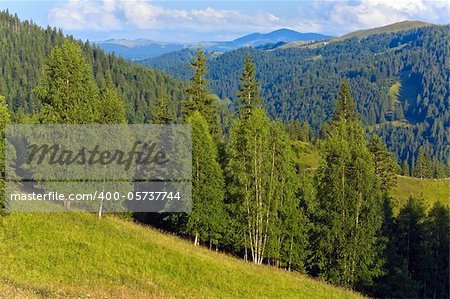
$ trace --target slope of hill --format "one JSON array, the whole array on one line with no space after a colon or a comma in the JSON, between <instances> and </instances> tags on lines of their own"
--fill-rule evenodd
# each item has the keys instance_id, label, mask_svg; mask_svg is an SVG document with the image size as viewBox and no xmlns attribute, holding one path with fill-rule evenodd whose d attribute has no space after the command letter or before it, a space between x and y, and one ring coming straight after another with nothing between
<instances>
[{"instance_id":1,"label":"slope of hill","mask_svg":"<svg viewBox=\"0 0 450 299\"><path fill-rule=\"evenodd\" d=\"M393 33L415 29L434 25L432 24L420 21L403 21L380 27L373 28L354 31L341 36L329 39L325 42L321 41L313 43L295 42L288 43L279 47L279 49L298 48L316 48L329 44L327 43L340 42L349 39L354 38L361 39L366 38L372 35L380 34L385 33Z\"/></svg>"},{"instance_id":2,"label":"slope of hill","mask_svg":"<svg viewBox=\"0 0 450 299\"><path fill-rule=\"evenodd\" d=\"M232 257L203 248L177 238L115 217L106 217L99 221L91 214L65 213L41 214L14 213L4 218L0 233L0 297L31 298L164 298L343 298L356 298L360 296L353 292L331 286L305 276L265 266L257 266Z\"/></svg>"},{"instance_id":3,"label":"slope of hill","mask_svg":"<svg viewBox=\"0 0 450 299\"><path fill-rule=\"evenodd\" d=\"M119 40L108 40L103 42L99 42L97 46L110 53L114 52L119 56L129 59L138 60L156 57L160 55L184 49L195 49L200 47L206 50L213 51L218 51L222 52L234 50L243 47L255 47L267 44L287 43L295 41L311 41L328 39L333 37L316 33L301 33L293 30L285 29L281 29L266 33L254 33L229 41L213 41L186 43L175 43L161 42L143 39L131 40L117 39Z\"/></svg>"},{"instance_id":4,"label":"slope of hill","mask_svg":"<svg viewBox=\"0 0 450 299\"><path fill-rule=\"evenodd\" d=\"M395 210L398 211L400 207L404 205L410 196L413 196L419 198L423 198L427 208L430 208L436 202L440 202L446 206L450 201L450 179L442 179L438 180L430 179L421 179L409 177L398 176L397 186L393 188L392 195L396 201Z\"/></svg>"},{"instance_id":5,"label":"slope of hill","mask_svg":"<svg viewBox=\"0 0 450 299\"><path fill-rule=\"evenodd\" d=\"M341 41L355 37L359 39L365 38L372 35L376 34L387 33L392 33L414 29L423 27L432 26L432 24L420 21L410 21L406 20L406 21L399 22L380 27L355 31L336 38L331 39L330 42L334 42Z\"/></svg>"},{"instance_id":6,"label":"slope of hill","mask_svg":"<svg viewBox=\"0 0 450 299\"><path fill-rule=\"evenodd\" d=\"M362 40L350 39L315 48L290 48L267 51L250 48L243 48L209 59L208 72L211 90L222 98L236 99L243 62L246 55L251 55L254 60L265 106L273 118L290 119L298 119L302 122L307 120L312 129L317 133L332 111L340 82L345 76L349 79L353 96L357 102L357 108L362 120L368 127L378 125L375 133L380 135L400 160L406 160L411 164L421 146L428 148L430 154L445 162L450 156L448 149L450 137L448 128L450 116L449 101L450 90L448 86L449 74L445 69L449 62L448 31L450 26L437 26L433 25L395 33L372 35ZM190 75L187 60L177 60L173 55L158 57L141 63L168 72L177 78L188 79ZM389 91L392 86L399 86L394 100ZM398 121L402 121L406 126L394 126Z\"/></svg>"}]
</instances>

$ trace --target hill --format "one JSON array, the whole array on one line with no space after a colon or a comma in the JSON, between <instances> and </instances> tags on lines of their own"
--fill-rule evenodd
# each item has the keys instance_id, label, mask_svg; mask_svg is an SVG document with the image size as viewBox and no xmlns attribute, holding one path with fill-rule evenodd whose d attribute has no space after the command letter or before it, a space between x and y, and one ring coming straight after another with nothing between
<instances>
[{"instance_id":1,"label":"hill","mask_svg":"<svg viewBox=\"0 0 450 299\"><path fill-rule=\"evenodd\" d=\"M8 105L11 110L19 114L39 112L40 104L31 91L36 87L43 72L44 63L51 50L56 46L60 46L67 39L73 39L64 35L61 30L50 28L44 29L28 21L20 21L17 16L13 16L6 12L0 11L0 38L5 42L0 43L0 60L4 64L0 71L0 95L5 96ZM142 123L151 118L151 110L154 100L165 94L170 94L171 109L175 115L176 106L184 97L184 85L180 82L161 72L135 65L116 56L107 54L99 48L77 40L83 50L86 58L93 67L93 72L98 88L102 90L107 86L107 81L110 77L113 84L121 94L126 103L128 119L130 123Z\"/></svg>"},{"instance_id":2,"label":"hill","mask_svg":"<svg viewBox=\"0 0 450 299\"><path fill-rule=\"evenodd\" d=\"M331 39L330 42L342 41L346 39L355 38L353 37L360 39L368 37L375 34L388 33L394 33L396 32L410 30L423 27L432 26L432 24L424 22L418 21L410 21L406 20L406 21L399 22L380 27L355 31L336 38Z\"/></svg>"},{"instance_id":3,"label":"hill","mask_svg":"<svg viewBox=\"0 0 450 299\"><path fill-rule=\"evenodd\" d=\"M312 41L332 38L333 37L316 33L302 33L288 29L280 29L267 33L254 33L240 37L230 41L211 41L186 43L170 42L162 42L143 39L130 40L120 39L113 39L97 43L98 46L109 53L113 52L117 55L127 59L140 60L159 56L168 53L185 49L196 49L200 47L205 50L222 52L229 51L244 47L256 47L268 44L287 43L295 41Z\"/></svg>"},{"instance_id":4,"label":"hill","mask_svg":"<svg viewBox=\"0 0 450 299\"><path fill-rule=\"evenodd\" d=\"M395 210L398 210L407 201L410 196L414 196L419 198L423 198L427 208L430 208L436 202L440 202L446 206L450 201L450 179L442 179L438 180L430 179L421 179L409 177L398 176L397 186L393 188L392 195L396 200Z\"/></svg>"},{"instance_id":5,"label":"hill","mask_svg":"<svg viewBox=\"0 0 450 299\"><path fill-rule=\"evenodd\" d=\"M444 69L449 62L448 31L450 26L437 26L433 25L399 32L373 35L360 40L353 38L335 42L314 48L304 47L279 49L267 51L253 48L244 48L224 53L216 57L210 57L208 64L208 76L211 91L223 98L236 99L242 67L242 63L247 55L251 55L254 60L265 106L272 117L287 120L307 121L314 132L319 132L323 123L327 120L333 110L338 87L343 78L348 77L360 117L368 128L377 128L372 132L380 135L388 146L390 151L395 152L400 161L406 160L411 165L421 146L428 149L431 155L444 162L450 158L448 149L450 137L448 128L450 116L449 104L448 100L450 91L448 87L449 73ZM187 79L191 76L186 55L179 60L174 53L141 62L142 64L168 72L178 78ZM400 122L405 126L396 126Z\"/></svg>"},{"instance_id":6,"label":"hill","mask_svg":"<svg viewBox=\"0 0 450 299\"><path fill-rule=\"evenodd\" d=\"M113 217L107 217L99 221L91 214L65 213L41 214L14 213L4 218L0 233L1 240L0 245L0 297L33 298L173 298L346 298L356 298L360 296L353 292L334 287L302 275L264 266L257 266L214 251L206 249L146 227Z\"/></svg>"}]
</instances>

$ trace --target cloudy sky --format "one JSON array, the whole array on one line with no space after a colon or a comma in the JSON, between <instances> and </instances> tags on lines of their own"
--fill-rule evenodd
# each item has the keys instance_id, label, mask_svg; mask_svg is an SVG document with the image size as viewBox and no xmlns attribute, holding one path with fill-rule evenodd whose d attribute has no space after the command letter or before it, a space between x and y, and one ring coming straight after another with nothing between
<instances>
[{"instance_id":1,"label":"cloudy sky","mask_svg":"<svg viewBox=\"0 0 450 299\"><path fill-rule=\"evenodd\" d=\"M268 32L281 28L288 28L302 32L315 32L333 35L340 35L354 30L380 26L404 20L418 20L440 24L448 24L450 20L450 1L404 0L364 0L352 1L348 0L326 1L180 1L140 1L136 0L118 1L105 0L101 1L76 0L62 1L0 1L0 9L8 9L12 13L16 13L22 19L31 19L36 23L43 26L49 25L59 27L78 38L96 41L112 38L124 38L128 39L143 38L164 41L181 41L185 42L215 40L230 40L248 33L259 32Z\"/></svg>"}]
</instances>

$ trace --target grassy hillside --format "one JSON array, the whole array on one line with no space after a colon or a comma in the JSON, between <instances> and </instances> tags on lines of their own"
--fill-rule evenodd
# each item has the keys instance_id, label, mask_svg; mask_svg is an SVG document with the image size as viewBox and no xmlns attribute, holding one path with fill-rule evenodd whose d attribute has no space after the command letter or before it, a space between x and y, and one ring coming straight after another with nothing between
<instances>
[{"instance_id":1,"label":"grassy hillside","mask_svg":"<svg viewBox=\"0 0 450 299\"><path fill-rule=\"evenodd\" d=\"M413 29L427 26L431 26L432 24L424 22L418 21L403 21L383 26L369 29L365 29L351 32L342 36L330 39L325 42L323 41L319 41L312 43L304 43L294 42L286 44L277 49L298 48L311 48L311 49L323 46L331 42L339 42L355 37L359 39L362 39L372 35L384 33L392 33L409 30Z\"/></svg>"},{"instance_id":2,"label":"grassy hillside","mask_svg":"<svg viewBox=\"0 0 450 299\"><path fill-rule=\"evenodd\" d=\"M432 24L424 22L418 21L403 21L399 22L380 27L355 31L333 39L331 39L331 42L343 41L343 40L355 37L359 39L365 38L371 35L385 33L392 33L396 32L409 30L413 29L427 26L431 26Z\"/></svg>"},{"instance_id":3,"label":"grassy hillside","mask_svg":"<svg viewBox=\"0 0 450 299\"><path fill-rule=\"evenodd\" d=\"M133 223L113 217L107 217L99 221L93 215L73 213L33 214L17 213L6 216L0 232L0 298L72 298L203 298L342 298L355 298L359 295L350 291L334 287L302 275L264 266L253 265L226 255L195 246L188 242Z\"/></svg>"},{"instance_id":4,"label":"grassy hillside","mask_svg":"<svg viewBox=\"0 0 450 299\"><path fill-rule=\"evenodd\" d=\"M396 213L400 209L410 196L421 197L423 198L427 207L431 207L437 201L447 205L450 200L450 179L437 180L431 179L421 179L410 177L398 176L397 185L392 191L392 196L394 197ZM320 154L314 146L305 142L296 142L293 147L295 151L298 164L304 168L314 171L320 164L322 158L321 158ZM397 122L400 125L407 125L407 123Z\"/></svg>"},{"instance_id":5,"label":"grassy hillside","mask_svg":"<svg viewBox=\"0 0 450 299\"><path fill-rule=\"evenodd\" d=\"M444 204L448 204L450 201L450 179L439 180L429 179L420 179L408 177L398 176L398 183L396 187L392 190L393 197L397 200L396 205L396 211L406 202L410 195L418 197L423 197L424 201L429 209L434 203L438 201Z\"/></svg>"}]
</instances>

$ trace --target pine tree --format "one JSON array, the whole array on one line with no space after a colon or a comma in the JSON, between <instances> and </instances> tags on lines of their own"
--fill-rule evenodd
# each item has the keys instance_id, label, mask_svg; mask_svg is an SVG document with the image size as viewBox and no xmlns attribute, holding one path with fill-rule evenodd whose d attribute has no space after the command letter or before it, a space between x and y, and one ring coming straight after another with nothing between
<instances>
[{"instance_id":1,"label":"pine tree","mask_svg":"<svg viewBox=\"0 0 450 299\"><path fill-rule=\"evenodd\" d=\"M410 176L410 170L409 165L407 160L405 160L407 159L403 160L402 167L402 175L405 176Z\"/></svg>"},{"instance_id":2,"label":"pine tree","mask_svg":"<svg viewBox=\"0 0 450 299\"><path fill-rule=\"evenodd\" d=\"M317 196L319 203L314 244L316 251L314 255L315 263L319 271L319 275L332 283L360 288L371 283L374 277L380 274L381 261L379 255L383 247L379 245L378 232L382 223L380 191L374 169L372 157L366 143L363 128L354 111L355 106L346 82L344 80L336 106L335 117L326 130L327 137L324 142L323 149L324 161L317 174Z\"/></svg>"},{"instance_id":3,"label":"pine tree","mask_svg":"<svg viewBox=\"0 0 450 299\"><path fill-rule=\"evenodd\" d=\"M252 110L253 109L259 107L261 103L261 100L259 88L259 84L255 76L256 73L252 58L250 56L246 56L244 63L244 68L242 74L240 78L240 89L238 93L238 102L237 102L239 114L241 118L245 118L249 116Z\"/></svg>"},{"instance_id":4,"label":"pine tree","mask_svg":"<svg viewBox=\"0 0 450 299\"><path fill-rule=\"evenodd\" d=\"M192 153L192 172L193 176L192 183L193 206L191 211L188 216L187 229L191 236L193 236L195 245L199 244L202 241L207 241L217 246L224 232L226 221L226 217L224 203L224 180L222 170L218 162L217 149L209 132L208 124L202 115L196 110L186 121L192 125L193 146Z\"/></svg>"},{"instance_id":5,"label":"pine tree","mask_svg":"<svg viewBox=\"0 0 450 299\"><path fill-rule=\"evenodd\" d=\"M381 231L381 236L386 245L383 251L384 264L382 269L383 273L380 277L376 278L373 285L369 289L370 294L374 297L379 298L417 298L418 296L419 289L416 282L410 277L406 263L400 254L398 249L397 228L397 221L394 217L392 199L386 194L384 195L383 210L383 223Z\"/></svg>"},{"instance_id":6,"label":"pine tree","mask_svg":"<svg viewBox=\"0 0 450 299\"><path fill-rule=\"evenodd\" d=\"M422 146L419 150L417 158L414 165L414 176L421 179L428 178L430 173L429 162L427 155L423 147Z\"/></svg>"},{"instance_id":7,"label":"pine tree","mask_svg":"<svg viewBox=\"0 0 450 299\"><path fill-rule=\"evenodd\" d=\"M404 260L411 277L416 281L420 288L423 287L425 272L427 265L426 235L425 220L426 216L425 207L422 199L418 199L410 197L405 205L401 209L397 218L398 223L396 232L397 238L397 245L401 258Z\"/></svg>"},{"instance_id":8,"label":"pine tree","mask_svg":"<svg viewBox=\"0 0 450 299\"><path fill-rule=\"evenodd\" d=\"M356 103L351 94L350 86L347 79L344 79L341 86L335 108L334 113L333 119L336 120L342 119L344 122L351 121L357 121L358 117L355 111L356 107Z\"/></svg>"},{"instance_id":9,"label":"pine tree","mask_svg":"<svg viewBox=\"0 0 450 299\"><path fill-rule=\"evenodd\" d=\"M174 122L174 118L171 113L170 111L169 104L169 98L167 93L168 92L164 90L162 94L155 100L152 109L152 114L151 122L154 124L170 124Z\"/></svg>"},{"instance_id":10,"label":"pine tree","mask_svg":"<svg viewBox=\"0 0 450 299\"><path fill-rule=\"evenodd\" d=\"M423 297L432 298L449 298L449 279L450 275L449 270L450 239L449 241L450 227L450 209L437 201L429 212L425 224L426 233L427 235L426 240L427 244L426 248L426 252L429 257L430 265L426 270L425 283L426 288L424 291Z\"/></svg>"},{"instance_id":11,"label":"pine tree","mask_svg":"<svg viewBox=\"0 0 450 299\"><path fill-rule=\"evenodd\" d=\"M46 62L44 75L41 79L39 84L34 90L37 97L43 106L43 111L41 119L42 123L75 124L86 124L98 122L99 118L98 107L99 92L94 79L92 68L83 55L81 47L76 43L67 39L62 46L54 48Z\"/></svg>"},{"instance_id":12,"label":"pine tree","mask_svg":"<svg viewBox=\"0 0 450 299\"><path fill-rule=\"evenodd\" d=\"M369 145L369 148L373 156L374 168L376 174L380 183L380 187L383 193L388 193L391 188L395 186L397 181L396 168L396 164L392 155L388 151L386 147L378 136L374 135Z\"/></svg>"},{"instance_id":13,"label":"pine tree","mask_svg":"<svg viewBox=\"0 0 450 299\"><path fill-rule=\"evenodd\" d=\"M101 93L100 98L98 111L99 115L99 123L106 124L126 124L127 122L126 110L125 103L122 97L115 88L111 85L110 85Z\"/></svg>"},{"instance_id":14,"label":"pine tree","mask_svg":"<svg viewBox=\"0 0 450 299\"><path fill-rule=\"evenodd\" d=\"M207 72L206 65L207 58L202 50L198 49L195 56L190 64L191 68L194 72L193 77L189 80L187 91L188 99L184 102L183 112L186 119L196 111L203 115L209 125L210 131L213 136L219 133L217 106L215 105L214 100L207 88L208 82L205 78Z\"/></svg>"}]
</instances>

